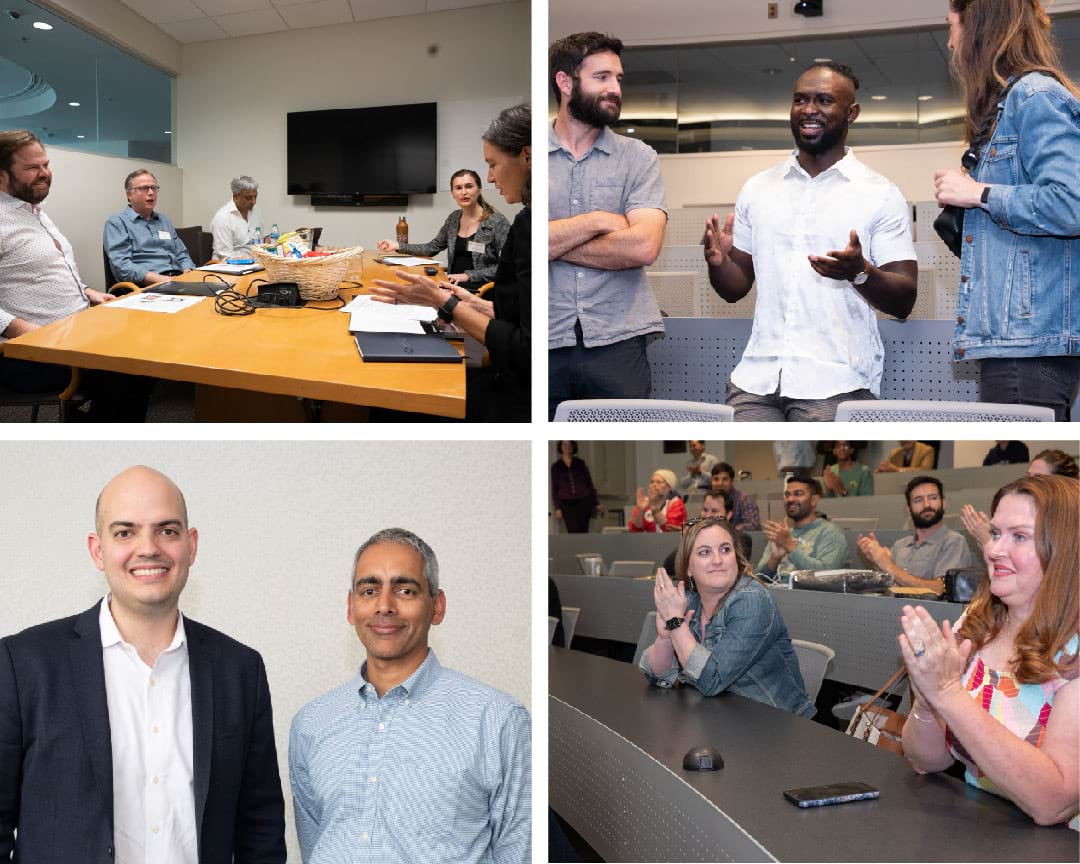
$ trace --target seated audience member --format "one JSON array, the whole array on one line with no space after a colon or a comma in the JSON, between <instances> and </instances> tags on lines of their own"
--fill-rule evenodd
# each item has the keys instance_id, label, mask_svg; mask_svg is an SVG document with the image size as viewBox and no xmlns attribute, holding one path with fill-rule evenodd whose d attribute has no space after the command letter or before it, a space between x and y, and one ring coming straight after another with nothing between
<instances>
[{"instance_id":1,"label":"seated audience member","mask_svg":"<svg viewBox=\"0 0 1080 864\"><path fill-rule=\"evenodd\" d=\"M110 301L115 298L86 286L78 272L70 243L39 205L48 197L53 177L45 148L34 134L26 130L0 131L0 342L25 334L94 305ZM85 420L142 422L154 380L101 371L85 371L79 388L92 399ZM0 356L0 384L21 393L62 392L71 380L71 368Z\"/></svg>"},{"instance_id":2,"label":"seated audience member","mask_svg":"<svg viewBox=\"0 0 1080 864\"><path fill-rule=\"evenodd\" d=\"M1048 475L1053 474L1077 479L1080 475L1080 469L1075 458L1058 449L1046 449L1037 454L1028 467L1026 476ZM990 532L990 518L986 513L976 510L970 505L964 505L961 512L961 520L965 528L981 548L988 541Z\"/></svg>"},{"instance_id":3,"label":"seated audience member","mask_svg":"<svg viewBox=\"0 0 1080 864\"><path fill-rule=\"evenodd\" d=\"M983 461L983 466L989 466L1000 464L1027 463L1030 457L1027 445L1019 441L996 441L994 446L988 452Z\"/></svg>"},{"instance_id":4,"label":"seated audience member","mask_svg":"<svg viewBox=\"0 0 1080 864\"><path fill-rule=\"evenodd\" d=\"M868 466L857 461L858 450L856 442L842 441L834 441L831 449L837 460L835 464L828 466L823 473L825 497L838 497L874 495L873 473Z\"/></svg>"},{"instance_id":5,"label":"seated audience member","mask_svg":"<svg viewBox=\"0 0 1080 864\"><path fill-rule=\"evenodd\" d=\"M674 472L667 469L659 469L653 473L648 488L648 495L640 486L636 492L636 505L632 513L629 532L646 532L650 533L679 531L687 516L685 506L674 490L676 480Z\"/></svg>"},{"instance_id":6,"label":"seated audience member","mask_svg":"<svg viewBox=\"0 0 1080 864\"><path fill-rule=\"evenodd\" d=\"M816 509L821 497L821 487L817 480L807 475L798 474L791 477L785 486L784 499L787 518L784 522L765 520L763 530L769 542L758 564L757 572L770 576L788 576L793 570L828 570L843 567L848 559L848 546L843 530L817 514Z\"/></svg>"},{"instance_id":7,"label":"seated audience member","mask_svg":"<svg viewBox=\"0 0 1080 864\"><path fill-rule=\"evenodd\" d=\"M752 177L740 191L735 209L722 224L717 214L706 223L704 251L710 285L729 304L742 299L757 285L751 336L728 385L727 404L734 407L736 421L832 421L840 401L876 399L880 393L885 354L876 316L877 309L897 318L907 318L916 300L918 266L912 241L911 210L895 185L860 161L846 143L849 127L859 117L858 80L850 67L828 60L815 61L795 82L790 111L790 127L797 147L782 163Z\"/></svg>"},{"instance_id":8,"label":"seated audience member","mask_svg":"<svg viewBox=\"0 0 1080 864\"><path fill-rule=\"evenodd\" d=\"M711 470L719 461L717 457L705 452L705 442L700 440L690 440L688 444L688 449L692 459L686 466L686 473L679 479L676 491L685 499L689 495L695 492L709 488L711 484Z\"/></svg>"},{"instance_id":9,"label":"seated audience member","mask_svg":"<svg viewBox=\"0 0 1080 864\"><path fill-rule=\"evenodd\" d=\"M232 198L217 211L210 223L210 227L213 238L213 256L222 261L229 257L248 257L251 245L262 242L262 230L268 227L264 224L262 215L257 206L258 184L251 177L243 175L231 180Z\"/></svg>"},{"instance_id":10,"label":"seated audience member","mask_svg":"<svg viewBox=\"0 0 1080 864\"><path fill-rule=\"evenodd\" d=\"M716 492L711 490L705 493L700 514L696 519L690 519L683 523L681 530L684 532L701 520L712 518L720 518L732 524L733 510L733 497L730 492ZM736 543L740 546L744 559L749 560L751 555L752 547L752 538L733 527L733 535ZM678 544L665 559L663 565L666 572L670 574L676 573L676 557L678 550Z\"/></svg>"},{"instance_id":11,"label":"seated audience member","mask_svg":"<svg viewBox=\"0 0 1080 864\"><path fill-rule=\"evenodd\" d=\"M141 169L130 173L125 180L125 190L129 204L127 208L109 218L104 228L104 247L115 279L147 287L195 268L194 263L168 217L154 209L160 188L154 175L147 170Z\"/></svg>"},{"instance_id":12,"label":"seated audience member","mask_svg":"<svg viewBox=\"0 0 1080 864\"><path fill-rule=\"evenodd\" d=\"M729 463L722 462L713 467L711 474L711 484L710 489L715 492L728 492L732 495L733 503L733 512L732 521L735 528L740 531L761 530L761 523L759 509L755 500L750 494L739 491L734 487L735 475L735 470Z\"/></svg>"},{"instance_id":13,"label":"seated audience member","mask_svg":"<svg viewBox=\"0 0 1080 864\"><path fill-rule=\"evenodd\" d=\"M482 194L480 177L475 171L463 169L455 172L450 179L451 192L459 208L450 213L435 238L424 244L400 244L394 240L380 240L377 245L380 251L430 257L442 251L447 250L446 280L475 292L495 277L501 251L510 229L509 221L485 200Z\"/></svg>"},{"instance_id":14,"label":"seated audience member","mask_svg":"<svg viewBox=\"0 0 1080 864\"><path fill-rule=\"evenodd\" d=\"M712 518L697 522L683 533L679 545L676 572L679 581L675 584L663 568L658 569L654 588L657 638L641 657L639 665L652 685L666 687L685 682L708 697L727 691L807 718L816 712L807 695L795 652L776 601L752 574L726 519Z\"/></svg>"},{"instance_id":15,"label":"seated audience member","mask_svg":"<svg viewBox=\"0 0 1080 864\"><path fill-rule=\"evenodd\" d=\"M578 446L575 441L559 441L558 446L560 457L551 465L551 486L555 519L563 521L568 533L586 533L593 513L603 513L587 464L577 456Z\"/></svg>"},{"instance_id":16,"label":"seated audience member","mask_svg":"<svg viewBox=\"0 0 1080 864\"><path fill-rule=\"evenodd\" d=\"M1070 822L1070 827L1080 828L1080 683L1078 679L1078 574L1080 567L1077 526L1080 522L1080 483L1058 475L1021 478L998 491L993 500L991 538L983 550L988 572L955 629L945 620L939 628L924 608L904 607L898 641L911 680L914 703L903 729L903 753L918 773L942 772L959 759L965 766L967 783L1011 800L1041 826Z\"/></svg>"},{"instance_id":17,"label":"seated audience member","mask_svg":"<svg viewBox=\"0 0 1080 864\"><path fill-rule=\"evenodd\" d=\"M772 445L772 451L777 470L781 477L787 474L798 473L810 473L818 460L814 443L807 441L776 440Z\"/></svg>"},{"instance_id":18,"label":"seated audience member","mask_svg":"<svg viewBox=\"0 0 1080 864\"><path fill-rule=\"evenodd\" d=\"M880 544L873 533L859 536L857 543L862 554L877 568L893 575L895 584L904 587L920 588L938 595L944 594L944 576L949 569L976 566L977 560L964 536L943 524L946 504L941 481L931 476L919 476L912 479L905 488L907 507L915 530L913 536L898 539L888 551Z\"/></svg>"},{"instance_id":19,"label":"seated audience member","mask_svg":"<svg viewBox=\"0 0 1080 864\"><path fill-rule=\"evenodd\" d=\"M934 450L930 445L916 441L901 441L900 446L892 450L887 458L881 461L877 469L878 473L889 473L901 471L919 471L934 470Z\"/></svg>"}]
</instances>

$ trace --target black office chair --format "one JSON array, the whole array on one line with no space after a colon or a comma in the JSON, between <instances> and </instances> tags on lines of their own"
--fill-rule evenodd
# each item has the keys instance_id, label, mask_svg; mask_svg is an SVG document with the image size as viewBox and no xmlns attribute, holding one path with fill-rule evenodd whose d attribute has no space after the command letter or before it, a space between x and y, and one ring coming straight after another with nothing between
<instances>
[{"instance_id":1,"label":"black office chair","mask_svg":"<svg viewBox=\"0 0 1080 864\"><path fill-rule=\"evenodd\" d=\"M176 229L177 236L184 244L196 267L206 264L212 256L212 234L202 231L202 225Z\"/></svg>"},{"instance_id":2,"label":"black office chair","mask_svg":"<svg viewBox=\"0 0 1080 864\"><path fill-rule=\"evenodd\" d=\"M56 405L58 409L58 419L61 423L66 422L69 412L86 400L78 391L80 372L78 368L72 367L70 380L62 392L48 391L33 393L24 393L7 388L0 384L0 406L7 407L27 406L31 408L30 422L34 423L38 422L39 410L44 405Z\"/></svg>"}]
</instances>

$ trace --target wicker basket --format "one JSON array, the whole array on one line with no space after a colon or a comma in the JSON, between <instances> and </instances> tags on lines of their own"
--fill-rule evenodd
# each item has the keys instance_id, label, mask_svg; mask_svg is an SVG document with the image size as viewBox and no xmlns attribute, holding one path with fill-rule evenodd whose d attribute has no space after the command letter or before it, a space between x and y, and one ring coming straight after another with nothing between
<instances>
[{"instance_id":1,"label":"wicker basket","mask_svg":"<svg viewBox=\"0 0 1080 864\"><path fill-rule=\"evenodd\" d=\"M343 280L352 259L362 254L364 248L357 246L344 249L326 256L300 259L279 257L254 246L252 251L258 263L265 267L268 281L293 281L298 283L300 297L305 300L327 300L337 298L339 290L339 283Z\"/></svg>"}]
</instances>

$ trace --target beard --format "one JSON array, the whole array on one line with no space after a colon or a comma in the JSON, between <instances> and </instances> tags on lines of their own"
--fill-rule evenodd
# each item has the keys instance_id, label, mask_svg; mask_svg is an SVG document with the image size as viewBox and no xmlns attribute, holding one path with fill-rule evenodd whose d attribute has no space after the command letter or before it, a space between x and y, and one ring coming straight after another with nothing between
<instances>
[{"instance_id":1,"label":"beard","mask_svg":"<svg viewBox=\"0 0 1080 864\"><path fill-rule=\"evenodd\" d=\"M803 503L795 502L793 504L785 505L785 513L794 521L799 521L806 518L813 510L812 505L808 502Z\"/></svg>"},{"instance_id":2,"label":"beard","mask_svg":"<svg viewBox=\"0 0 1080 864\"><path fill-rule=\"evenodd\" d=\"M575 120L597 128L607 127L618 121L621 111L621 97L613 94L599 94L595 96L587 96L582 93L579 81L575 80L573 89L567 105L570 114ZM606 98L615 103L614 109L602 107L601 102Z\"/></svg>"},{"instance_id":3,"label":"beard","mask_svg":"<svg viewBox=\"0 0 1080 864\"><path fill-rule=\"evenodd\" d=\"M51 179L39 181L35 184L19 183L10 175L9 194L16 198L33 205L39 204L48 196L51 186Z\"/></svg>"},{"instance_id":4,"label":"beard","mask_svg":"<svg viewBox=\"0 0 1080 864\"><path fill-rule=\"evenodd\" d=\"M944 516L944 508L939 509L925 510L917 514L912 514L913 525L917 528L923 529L931 527L941 522Z\"/></svg>"},{"instance_id":5,"label":"beard","mask_svg":"<svg viewBox=\"0 0 1080 864\"><path fill-rule=\"evenodd\" d=\"M807 141L802 136L798 120L792 120L790 125L793 136L798 149L810 155L816 156L829 150L842 142L846 133L846 127L842 125L831 126L823 125L820 137L815 141Z\"/></svg>"}]
</instances>

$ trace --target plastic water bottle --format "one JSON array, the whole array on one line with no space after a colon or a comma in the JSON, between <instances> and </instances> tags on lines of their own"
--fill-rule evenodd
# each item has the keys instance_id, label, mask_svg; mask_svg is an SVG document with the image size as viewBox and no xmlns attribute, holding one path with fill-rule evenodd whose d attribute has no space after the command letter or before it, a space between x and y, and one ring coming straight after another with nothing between
<instances>
[{"instance_id":1,"label":"plastic water bottle","mask_svg":"<svg viewBox=\"0 0 1080 864\"><path fill-rule=\"evenodd\" d=\"M271 243L276 246L278 242L280 235L279 227L277 223L273 223L271 230L270 237Z\"/></svg>"},{"instance_id":2,"label":"plastic water bottle","mask_svg":"<svg viewBox=\"0 0 1080 864\"><path fill-rule=\"evenodd\" d=\"M251 241L253 245L257 245L262 243L262 233L261 226L255 225Z\"/></svg>"}]
</instances>

